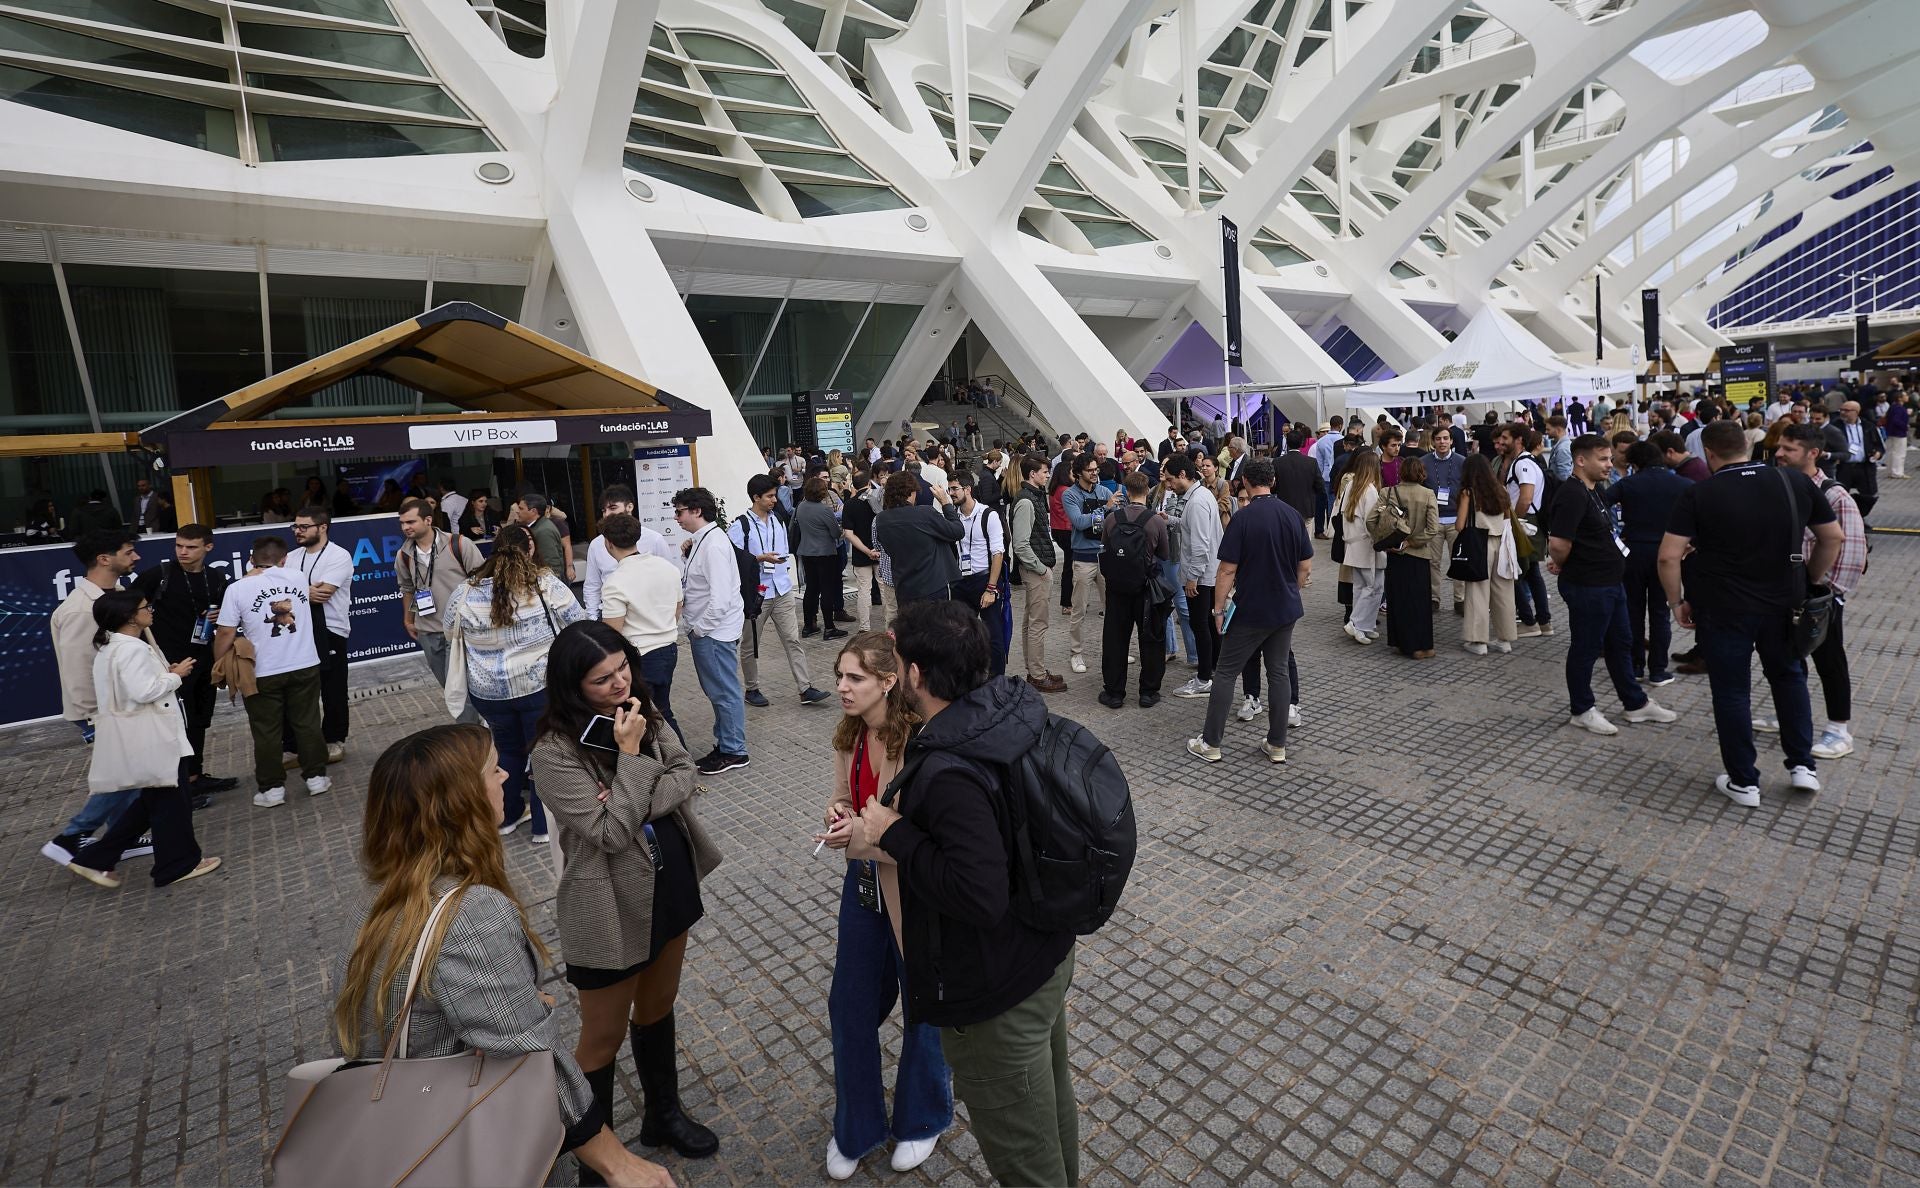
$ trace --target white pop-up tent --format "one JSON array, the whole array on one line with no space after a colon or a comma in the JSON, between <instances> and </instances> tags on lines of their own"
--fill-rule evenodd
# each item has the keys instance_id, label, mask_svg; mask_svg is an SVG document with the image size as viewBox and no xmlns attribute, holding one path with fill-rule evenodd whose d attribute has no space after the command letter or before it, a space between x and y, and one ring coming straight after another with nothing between
<instances>
[{"instance_id":1,"label":"white pop-up tent","mask_svg":"<svg viewBox=\"0 0 1920 1188\"><path fill-rule=\"evenodd\" d=\"M1395 378L1349 389L1349 403L1391 406L1430 406L1533 401L1632 393L1636 379L1631 370L1587 367L1564 362L1505 313L1490 305L1484 306L1454 340L1425 364Z\"/></svg>"}]
</instances>

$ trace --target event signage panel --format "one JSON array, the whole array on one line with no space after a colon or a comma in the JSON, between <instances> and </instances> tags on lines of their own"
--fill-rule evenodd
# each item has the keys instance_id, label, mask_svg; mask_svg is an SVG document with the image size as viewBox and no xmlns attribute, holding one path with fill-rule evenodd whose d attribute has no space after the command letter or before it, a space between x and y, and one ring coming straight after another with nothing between
<instances>
[{"instance_id":1,"label":"event signage panel","mask_svg":"<svg viewBox=\"0 0 1920 1188\"><path fill-rule=\"evenodd\" d=\"M0 674L8 695L0 705L0 726L61 715L62 709L58 675L47 620L84 570L70 544L0 550ZM354 560L349 662L413 651L417 646L405 635L393 562L403 543L394 514L335 519L331 524L330 541L346 550ZM244 573L253 538L263 534L276 535L294 545L288 525L218 528L208 563L235 576ZM136 572L144 572L173 556L172 534L144 536L137 545L141 560Z\"/></svg>"},{"instance_id":2,"label":"event signage panel","mask_svg":"<svg viewBox=\"0 0 1920 1188\"><path fill-rule=\"evenodd\" d=\"M792 405L795 443L808 453L825 453L837 449L846 454L852 451L854 443L853 399L849 391L838 389L825 389L794 393Z\"/></svg>"},{"instance_id":3,"label":"event signage panel","mask_svg":"<svg viewBox=\"0 0 1920 1188\"><path fill-rule=\"evenodd\" d=\"M1241 256L1238 227L1224 215L1219 218L1220 225L1223 278L1224 330L1224 353L1226 365L1242 367L1242 318L1240 284Z\"/></svg>"},{"instance_id":4,"label":"event signage panel","mask_svg":"<svg viewBox=\"0 0 1920 1188\"><path fill-rule=\"evenodd\" d=\"M1725 397L1737 406L1743 406L1755 398L1767 403L1772 403L1776 380L1774 343L1768 341L1730 345L1719 349L1720 372Z\"/></svg>"},{"instance_id":5,"label":"event signage panel","mask_svg":"<svg viewBox=\"0 0 1920 1188\"><path fill-rule=\"evenodd\" d=\"M334 424L281 421L237 424L229 428L173 431L163 438L169 466L176 468L310 459L318 457L399 455L422 450L439 450L511 448L530 442L574 445L661 438L691 439L712 434L712 414L700 409L670 410L601 410L578 413L555 413L545 418L430 418ZM485 440L485 432L518 425L542 427L531 431L545 436L524 436L514 440ZM454 433L480 431L474 439L454 437ZM417 444L414 434L428 431L434 434Z\"/></svg>"},{"instance_id":6,"label":"event signage panel","mask_svg":"<svg viewBox=\"0 0 1920 1188\"><path fill-rule=\"evenodd\" d=\"M636 512L642 524L658 532L672 544L688 537L679 526L673 513L672 498L676 492L695 485L690 447L683 443L642 445L634 449Z\"/></svg>"},{"instance_id":7,"label":"event signage panel","mask_svg":"<svg viewBox=\"0 0 1920 1188\"><path fill-rule=\"evenodd\" d=\"M532 419L489 422L463 422L408 426L409 445L416 450L460 450L480 448L518 447L522 445L552 443L558 440L557 423L550 419Z\"/></svg>"}]
</instances>

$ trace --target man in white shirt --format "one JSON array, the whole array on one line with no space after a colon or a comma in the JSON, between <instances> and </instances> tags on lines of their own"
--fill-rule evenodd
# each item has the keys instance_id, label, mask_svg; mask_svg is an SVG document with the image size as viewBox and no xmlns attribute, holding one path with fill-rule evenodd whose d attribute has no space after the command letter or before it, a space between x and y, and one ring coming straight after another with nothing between
<instances>
[{"instance_id":1,"label":"man in white shirt","mask_svg":"<svg viewBox=\"0 0 1920 1188\"><path fill-rule=\"evenodd\" d=\"M614 513L604 516L597 544L604 544L615 562L599 587L601 620L619 631L640 655L637 677L646 684L659 711L684 744L684 738L671 709L672 680L677 662L678 625L683 603L679 565L637 548L642 527L632 513Z\"/></svg>"},{"instance_id":2,"label":"man in white shirt","mask_svg":"<svg viewBox=\"0 0 1920 1188\"><path fill-rule=\"evenodd\" d=\"M253 650L256 691L243 697L252 735L257 792L253 798L255 807L270 808L285 804L285 767L281 755L283 723L290 724L308 794L318 796L332 788L327 772L327 750L320 726L320 658L316 649L308 580L287 562L287 545L280 537L263 535L254 539L249 573L229 585L218 616L213 654L216 666L236 647L236 637L244 637Z\"/></svg>"},{"instance_id":3,"label":"man in white shirt","mask_svg":"<svg viewBox=\"0 0 1920 1188\"><path fill-rule=\"evenodd\" d=\"M997 512L975 500L971 483L950 482L947 489L959 515L963 535L955 547L958 555L960 579L950 589L949 598L975 610L986 627L990 645L990 676L1004 676L1007 657L1007 638L1001 629L1003 611L1000 600L1004 592L1001 581L1006 555L1005 533Z\"/></svg>"},{"instance_id":4,"label":"man in white shirt","mask_svg":"<svg viewBox=\"0 0 1920 1188\"><path fill-rule=\"evenodd\" d=\"M451 476L442 476L437 485L438 491L437 495L439 507L451 529L458 531L460 520L470 501L467 496L461 494Z\"/></svg>"},{"instance_id":5,"label":"man in white shirt","mask_svg":"<svg viewBox=\"0 0 1920 1188\"><path fill-rule=\"evenodd\" d=\"M691 538L681 544L685 554L682 613L698 680L713 709L715 749L695 763L701 774L710 775L748 766L743 693L739 673L739 641L745 624L739 570L730 540L714 521L718 514L715 499L705 488L695 487L678 490L672 498L676 522Z\"/></svg>"},{"instance_id":6,"label":"man in white shirt","mask_svg":"<svg viewBox=\"0 0 1920 1188\"><path fill-rule=\"evenodd\" d=\"M881 458L881 450L872 436L865 439L865 455L870 470Z\"/></svg>"},{"instance_id":7,"label":"man in white shirt","mask_svg":"<svg viewBox=\"0 0 1920 1188\"><path fill-rule=\"evenodd\" d=\"M106 590L118 588L120 580L133 572L139 561L134 534L122 527L89 531L72 546L85 570L50 617L50 628L61 689L64 719L74 723L88 745L94 742L93 721L97 706L93 675L95 621L92 606ZM141 798L139 787L91 795L56 837L41 848L42 855L63 866L71 862L85 840L97 830L111 825L126 808ZM122 857L136 855L130 849Z\"/></svg>"},{"instance_id":8,"label":"man in white shirt","mask_svg":"<svg viewBox=\"0 0 1920 1188\"><path fill-rule=\"evenodd\" d=\"M602 583L615 566L617 558L609 548L604 537L605 526L602 522L602 534L591 542L588 550L582 600L589 617L601 617ZM617 515L637 517L637 499L631 487L615 483L604 490L601 499L601 520ZM658 557L674 566L677 574L680 556L661 534L640 524L637 545L638 551Z\"/></svg>"},{"instance_id":9,"label":"man in white shirt","mask_svg":"<svg viewBox=\"0 0 1920 1188\"><path fill-rule=\"evenodd\" d=\"M756 475L747 482L750 510L728 526L727 534L734 546L754 555L759 562L762 605L759 614L750 618L752 640L740 655L747 704L763 708L771 704L760 689L759 654L762 629L768 626L784 648L803 705L826 702L830 694L813 686L799 630L799 595L795 588L794 563L785 522L772 513L777 501L777 488L770 476Z\"/></svg>"},{"instance_id":10,"label":"man in white shirt","mask_svg":"<svg viewBox=\"0 0 1920 1188\"><path fill-rule=\"evenodd\" d=\"M297 512L292 525L297 548L288 562L308 580L310 605L322 607L323 613L315 614L313 642L320 661L321 723L329 763L343 763L349 727L348 690L348 646L354 565L352 556L342 547L329 541L331 512L323 506L309 506ZM283 750L293 753L295 741L290 726L283 734Z\"/></svg>"},{"instance_id":11,"label":"man in white shirt","mask_svg":"<svg viewBox=\"0 0 1920 1188\"><path fill-rule=\"evenodd\" d=\"M930 444L921 455L920 464L920 478L932 487L943 489L949 486L949 476L947 471L941 464L943 456L938 446Z\"/></svg>"}]
</instances>

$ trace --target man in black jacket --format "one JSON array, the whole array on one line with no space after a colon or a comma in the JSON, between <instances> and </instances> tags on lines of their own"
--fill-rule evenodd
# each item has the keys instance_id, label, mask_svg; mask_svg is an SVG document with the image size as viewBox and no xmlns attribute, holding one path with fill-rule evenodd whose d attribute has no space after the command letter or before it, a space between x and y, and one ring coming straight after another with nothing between
<instances>
[{"instance_id":1,"label":"man in black jacket","mask_svg":"<svg viewBox=\"0 0 1920 1188\"><path fill-rule=\"evenodd\" d=\"M1327 489L1314 460L1300 451L1308 435L1307 425L1295 424L1289 428L1285 440L1285 449L1273 459L1276 473L1273 493L1302 514L1304 521L1313 522L1321 499Z\"/></svg>"},{"instance_id":2,"label":"man in black jacket","mask_svg":"<svg viewBox=\"0 0 1920 1188\"><path fill-rule=\"evenodd\" d=\"M897 603L903 607L911 601L947 600L949 587L961 578L955 544L961 540L964 530L945 486L930 487L936 506L924 506L913 502L923 483L916 475L902 473L888 477L883 509L875 521L874 532L880 548L886 552Z\"/></svg>"},{"instance_id":3,"label":"man in black jacket","mask_svg":"<svg viewBox=\"0 0 1920 1188\"><path fill-rule=\"evenodd\" d=\"M213 533L204 525L188 524L176 530L173 559L145 571L132 584L154 608L153 635L170 665L191 657L197 662L177 691L185 714L187 734L193 753L180 762L181 787L189 793L195 808L207 808L212 793L238 786L235 778L209 776L203 769L206 736L218 700L211 680L212 644L219 607L232 577L223 569L206 564L214 540Z\"/></svg>"},{"instance_id":4,"label":"man in black jacket","mask_svg":"<svg viewBox=\"0 0 1920 1188\"><path fill-rule=\"evenodd\" d=\"M870 798L852 828L848 857L895 862L900 877L908 1021L938 1026L957 1097L969 1107L973 1131L992 1174L1002 1185L1073 1185L1079 1180L1077 1111L1068 1054L1064 999L1074 971L1074 933L1036 931L1011 912L1012 843L1002 829L1008 817L1008 766L1037 743L1047 715L1041 696L1022 680L988 678L990 644L982 621L958 603L925 602L904 607L893 629L908 696L925 723L908 750L909 775L891 806Z\"/></svg>"}]
</instances>

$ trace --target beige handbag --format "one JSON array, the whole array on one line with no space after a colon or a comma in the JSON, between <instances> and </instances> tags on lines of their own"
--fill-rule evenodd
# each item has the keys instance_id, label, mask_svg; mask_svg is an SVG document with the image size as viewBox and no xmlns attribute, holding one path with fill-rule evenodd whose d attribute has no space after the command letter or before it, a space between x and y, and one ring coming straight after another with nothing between
<instances>
[{"instance_id":1,"label":"beige handbag","mask_svg":"<svg viewBox=\"0 0 1920 1188\"><path fill-rule=\"evenodd\" d=\"M285 1088L285 1126L269 1162L277 1188L337 1188L342 1185L454 1188L483 1185L543 1185L566 1138L557 1106L556 1072L550 1051L490 1059L480 1050L437 1058L407 1058L411 1006L421 978L425 944L457 887L439 899L415 949L397 1026L379 1063L333 1059L304 1063L289 1071Z\"/></svg>"}]
</instances>

